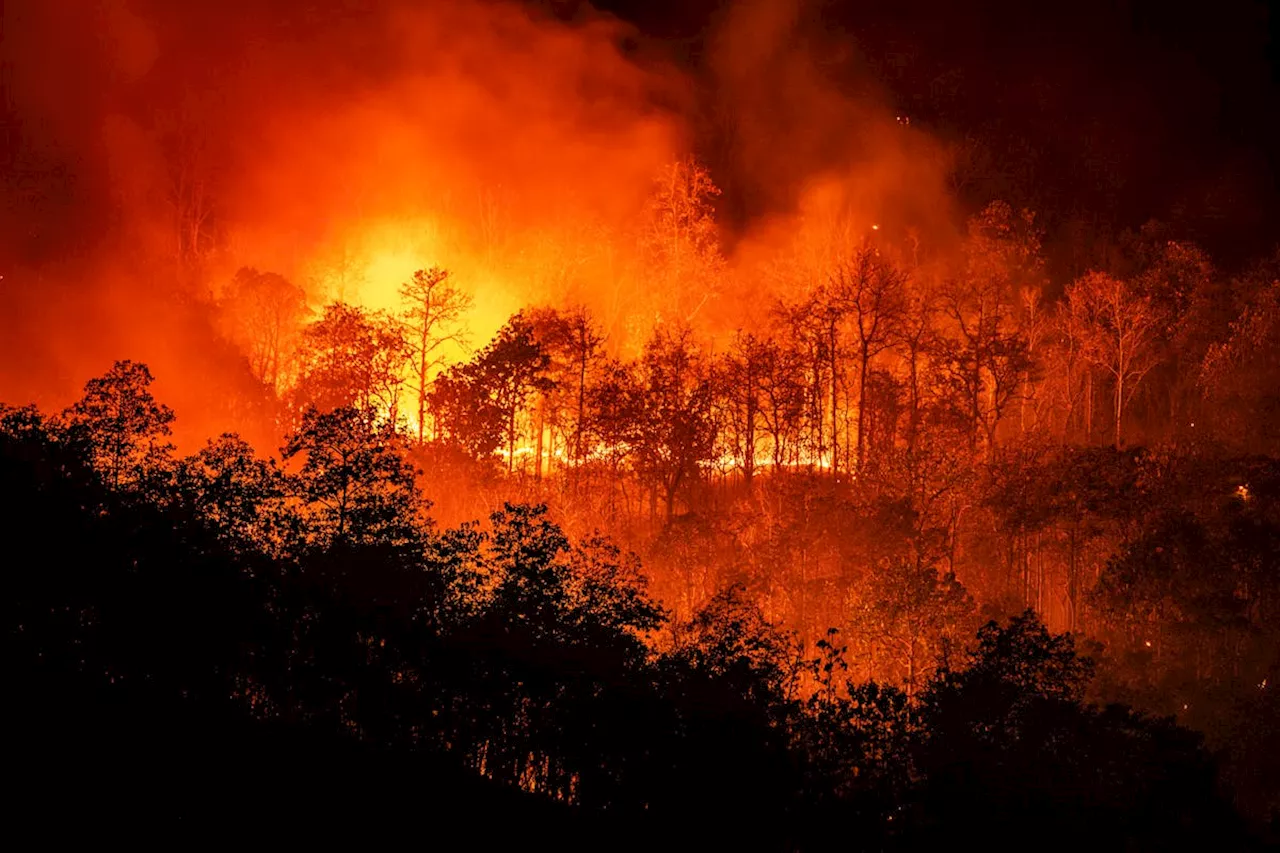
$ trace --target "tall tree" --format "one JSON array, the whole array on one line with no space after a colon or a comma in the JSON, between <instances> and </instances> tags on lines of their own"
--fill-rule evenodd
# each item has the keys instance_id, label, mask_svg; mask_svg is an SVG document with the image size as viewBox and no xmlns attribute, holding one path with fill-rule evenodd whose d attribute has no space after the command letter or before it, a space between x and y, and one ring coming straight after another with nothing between
<instances>
[{"instance_id":1,"label":"tall tree","mask_svg":"<svg viewBox=\"0 0 1280 853\"><path fill-rule=\"evenodd\" d=\"M569 458L575 467L580 466L587 448L585 436L588 388L604 359L603 345L605 338L586 309L580 306L565 311L549 308L541 308L530 311L528 316L536 339L549 358L548 375L554 385L541 394L538 405L537 448L537 469L541 475L543 453L542 438L546 426L551 426L553 443L557 431L562 435Z\"/></svg>"},{"instance_id":2,"label":"tall tree","mask_svg":"<svg viewBox=\"0 0 1280 853\"><path fill-rule=\"evenodd\" d=\"M449 344L466 346L466 333L461 324L463 317L473 304L473 298L450 283L450 272L437 266L426 270L415 270L411 279L400 286L402 308L401 321L413 375L410 386L417 399L417 424L419 443L425 442L429 387L433 372L441 366L446 356L444 349Z\"/></svg>"},{"instance_id":3,"label":"tall tree","mask_svg":"<svg viewBox=\"0 0 1280 853\"><path fill-rule=\"evenodd\" d=\"M506 447L507 473L513 473L521 429L520 419L531 397L554 388L554 382L547 374L551 359L535 336L533 325L522 311L511 317L494 338L471 362L453 367L437 384L432 406L439 410L447 440L460 441L478 456L488 455L499 447Z\"/></svg>"},{"instance_id":4,"label":"tall tree","mask_svg":"<svg viewBox=\"0 0 1280 853\"><path fill-rule=\"evenodd\" d=\"M600 461L605 472L606 512L610 517L615 513L617 492L621 489L625 495L625 475L628 461L635 459L645 425L645 391L635 364L608 358L601 366L596 378L586 389L586 418L584 430L584 446L590 448L587 458Z\"/></svg>"},{"instance_id":5,"label":"tall tree","mask_svg":"<svg viewBox=\"0 0 1280 853\"><path fill-rule=\"evenodd\" d=\"M866 465L867 436L867 397L869 373L874 359L888 349L897 336L906 312L906 275L893 267L873 249L863 248L850 260L838 266L833 278L833 287L837 299L847 306L847 315L851 324L857 359L858 381L857 446L856 469L860 473Z\"/></svg>"},{"instance_id":6,"label":"tall tree","mask_svg":"<svg viewBox=\"0 0 1280 853\"><path fill-rule=\"evenodd\" d=\"M1030 211L1015 212L1007 203L994 202L969 221L962 274L945 286L942 301L943 315L951 322L939 348L951 389L971 425L973 448L984 440L988 454L995 448L998 428L1007 408L1027 386L1032 365L1026 333L1018 324L1022 290L1039 288L1043 277L1039 230Z\"/></svg>"},{"instance_id":7,"label":"tall tree","mask_svg":"<svg viewBox=\"0 0 1280 853\"><path fill-rule=\"evenodd\" d=\"M386 423L379 424L373 412L348 405L325 412L311 407L303 413L301 426L281 450L285 461L302 456L302 465L297 477L298 495L306 502L312 539L320 545L373 543L398 544L414 542L418 526L415 514L424 504L417 492L414 468L405 460L393 429Z\"/></svg>"},{"instance_id":8,"label":"tall tree","mask_svg":"<svg viewBox=\"0 0 1280 853\"><path fill-rule=\"evenodd\" d=\"M1068 306L1086 319L1088 337L1085 342L1084 356L1111 377L1113 388L1114 441L1116 448L1121 447L1124 409L1149 371L1158 363L1157 333L1161 322L1160 312L1149 297L1142 296L1122 280L1106 274L1093 272L1072 283L1067 290Z\"/></svg>"},{"instance_id":9,"label":"tall tree","mask_svg":"<svg viewBox=\"0 0 1280 853\"><path fill-rule=\"evenodd\" d=\"M247 356L252 374L276 394L282 390L284 370L296 341L297 333L306 310L306 297L303 290L278 274L245 267L238 270L227 288L219 306L230 337Z\"/></svg>"},{"instance_id":10,"label":"tall tree","mask_svg":"<svg viewBox=\"0 0 1280 853\"><path fill-rule=\"evenodd\" d=\"M691 157L670 163L655 177L646 224L642 237L649 274L657 273L662 285L651 295L660 299L658 314L667 303L677 314L666 319L689 323L717 293L724 263L720 252L713 202L720 194L707 169Z\"/></svg>"},{"instance_id":11,"label":"tall tree","mask_svg":"<svg viewBox=\"0 0 1280 853\"><path fill-rule=\"evenodd\" d=\"M73 436L87 443L94 465L114 488L142 483L166 462L172 446L168 441L175 416L169 407L156 401L150 390L153 379L148 367L142 363L125 360L117 361L107 373L86 382L84 396L63 415Z\"/></svg>"},{"instance_id":12,"label":"tall tree","mask_svg":"<svg viewBox=\"0 0 1280 853\"><path fill-rule=\"evenodd\" d=\"M908 418L906 441L908 451L914 449L921 426L925 403L925 381L930 356L936 348L935 311L935 298L927 292L908 293L900 323L896 325L895 343L900 354L906 363L909 413Z\"/></svg>"},{"instance_id":13,"label":"tall tree","mask_svg":"<svg viewBox=\"0 0 1280 853\"><path fill-rule=\"evenodd\" d=\"M648 480L655 496L660 492L664 500L667 520L673 518L676 499L682 489L699 475L701 465L710 459L715 441L714 425L711 417L712 391L707 360L688 327L659 326L646 346L641 365L644 407L642 427L636 431L636 465L643 479Z\"/></svg>"},{"instance_id":14,"label":"tall tree","mask_svg":"<svg viewBox=\"0 0 1280 853\"><path fill-rule=\"evenodd\" d=\"M294 395L296 403L301 410L311 405L323 411L350 406L377 411L394 422L398 413L399 395L407 348L398 323L382 314L371 314L360 307L339 303L327 305L322 316L304 329L300 354L301 367Z\"/></svg>"},{"instance_id":15,"label":"tall tree","mask_svg":"<svg viewBox=\"0 0 1280 853\"><path fill-rule=\"evenodd\" d=\"M727 446L741 471L745 485L750 486L755 474L763 423L764 391L767 386L767 375L774 367L776 360L776 347L770 342L740 331L735 334L729 351L720 359L717 375L719 388L717 395L724 409L723 432L727 433Z\"/></svg>"},{"instance_id":16,"label":"tall tree","mask_svg":"<svg viewBox=\"0 0 1280 853\"><path fill-rule=\"evenodd\" d=\"M805 387L802 374L804 362L782 344L772 339L763 339L760 344L761 371L759 377L759 413L763 431L767 434L775 471L788 464L798 464L803 431L803 418L805 410Z\"/></svg>"},{"instance_id":17,"label":"tall tree","mask_svg":"<svg viewBox=\"0 0 1280 853\"><path fill-rule=\"evenodd\" d=\"M830 415L830 464L832 476L838 479L840 472L841 455L840 438L840 388L846 384L844 349L845 327L851 307L837 280L827 281L809 300L809 310L818 332L817 348L825 361L825 377L829 386L825 389ZM818 399L822 398L823 392L815 389ZM819 436L823 429L819 424Z\"/></svg>"}]
</instances>

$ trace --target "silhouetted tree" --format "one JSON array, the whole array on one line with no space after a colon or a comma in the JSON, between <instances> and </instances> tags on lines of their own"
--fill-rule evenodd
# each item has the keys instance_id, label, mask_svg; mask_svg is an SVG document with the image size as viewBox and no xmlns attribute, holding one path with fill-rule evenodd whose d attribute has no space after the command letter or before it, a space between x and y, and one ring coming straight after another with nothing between
<instances>
[{"instance_id":1,"label":"silhouetted tree","mask_svg":"<svg viewBox=\"0 0 1280 853\"><path fill-rule=\"evenodd\" d=\"M642 421L634 436L636 466L642 478L649 483L654 495L662 494L668 521L673 517L676 499L683 487L699 476L701 464L708 461L714 445L714 427L711 417L712 391L707 363L688 328L659 327L646 346L641 362L643 401Z\"/></svg>"},{"instance_id":2,"label":"silhouetted tree","mask_svg":"<svg viewBox=\"0 0 1280 853\"><path fill-rule=\"evenodd\" d=\"M449 270L433 267L426 270L415 271L411 279L400 286L404 339L413 374L411 389L417 398L417 423L419 443L426 441L426 421L432 373L442 366L446 357L443 349L449 344L466 345L466 334L461 325L462 317L472 307L473 299L449 282Z\"/></svg>"},{"instance_id":3,"label":"silhouetted tree","mask_svg":"<svg viewBox=\"0 0 1280 853\"><path fill-rule=\"evenodd\" d=\"M744 483L749 487L754 479L761 436L765 431L765 390L769 385L768 375L777 369L777 351L772 342L760 339L752 334L739 331L735 336L730 350L720 361L717 372L719 386L717 396L724 411L721 419L728 449L742 473Z\"/></svg>"},{"instance_id":4,"label":"silhouetted tree","mask_svg":"<svg viewBox=\"0 0 1280 853\"><path fill-rule=\"evenodd\" d=\"M838 267L832 284L837 298L847 304L858 377L856 468L852 469L860 473L866 466L868 421L868 388L873 360L890 347L897 336L906 310L906 276L892 267L872 250L864 248L848 262Z\"/></svg>"},{"instance_id":5,"label":"silhouetted tree","mask_svg":"<svg viewBox=\"0 0 1280 853\"><path fill-rule=\"evenodd\" d=\"M93 463L113 488L144 486L149 477L165 467L172 445L167 441L175 415L170 408L156 401L150 390L153 379L147 365L126 360L116 362L107 373L86 383L84 396L63 415L75 439L87 441Z\"/></svg>"},{"instance_id":6,"label":"silhouetted tree","mask_svg":"<svg viewBox=\"0 0 1280 853\"><path fill-rule=\"evenodd\" d=\"M417 531L415 513L420 507L412 466L404 459L394 432L386 425L379 426L371 412L351 406L325 412L312 408L303 413L301 426L281 451L286 462L301 455L301 468L297 476L298 495L305 501L311 538L319 544L378 542L396 544L413 542Z\"/></svg>"},{"instance_id":7,"label":"silhouetted tree","mask_svg":"<svg viewBox=\"0 0 1280 853\"><path fill-rule=\"evenodd\" d=\"M533 326L522 313L516 313L499 331L495 337L471 362L453 367L437 384L433 405L441 414L447 430L447 440L458 442L477 457L489 455L500 447L505 448L507 473L513 473L521 429L520 418L531 397L555 387L547 373L551 359L534 336Z\"/></svg>"},{"instance_id":8,"label":"silhouetted tree","mask_svg":"<svg viewBox=\"0 0 1280 853\"><path fill-rule=\"evenodd\" d=\"M407 352L404 340L396 323L383 315L371 315L361 308L334 302L326 307L323 316L303 329L300 353L301 366L294 393L295 404L300 411L310 406L325 411L352 406L375 411L394 422L398 413L399 394Z\"/></svg>"},{"instance_id":9,"label":"silhouetted tree","mask_svg":"<svg viewBox=\"0 0 1280 853\"><path fill-rule=\"evenodd\" d=\"M177 485L183 500L190 503L199 517L219 535L229 548L243 552L258 551L272 554L293 531L289 530L290 518L283 504L287 493L287 479L274 460L260 458L246 441L234 434L225 434L216 439L212 439L199 452L180 462Z\"/></svg>"}]
</instances>

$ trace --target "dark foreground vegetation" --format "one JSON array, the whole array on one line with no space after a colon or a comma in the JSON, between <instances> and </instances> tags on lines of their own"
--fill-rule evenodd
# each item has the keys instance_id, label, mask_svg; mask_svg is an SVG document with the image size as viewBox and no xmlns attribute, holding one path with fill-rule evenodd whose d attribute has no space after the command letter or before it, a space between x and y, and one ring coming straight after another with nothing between
<instances>
[{"instance_id":1,"label":"dark foreground vegetation","mask_svg":"<svg viewBox=\"0 0 1280 853\"><path fill-rule=\"evenodd\" d=\"M122 362L62 415L0 408L0 525L9 590L2 608L9 682L5 734L12 816L33 827L99 832L116 826L265 840L264 830L330 839L340 830L376 836L406 829L446 846L793 850L1023 848L1090 850L1249 849L1267 830L1239 818L1201 736L1164 719L1086 701L1097 666L1065 635L1052 635L1032 613L982 627L969 642L950 645L911 695L896 687L852 681L840 633L806 649L768 623L742 592L730 586L688 620L675 621L647 594L638 563L599 536L571 542L540 506L508 505L484 524L436 528L395 433L380 432L355 408L308 414L277 465L229 435L189 458L175 458L165 439L173 414L151 397L146 367ZM1250 751L1275 746L1275 691L1260 690ZM1170 548L1206 547L1173 539Z\"/></svg>"}]
</instances>

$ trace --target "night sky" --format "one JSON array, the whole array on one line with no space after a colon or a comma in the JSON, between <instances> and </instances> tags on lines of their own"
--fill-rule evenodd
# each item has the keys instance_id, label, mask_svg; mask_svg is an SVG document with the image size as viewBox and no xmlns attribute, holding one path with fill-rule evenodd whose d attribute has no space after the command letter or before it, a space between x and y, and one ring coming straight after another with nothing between
<instances>
[{"instance_id":1,"label":"night sky","mask_svg":"<svg viewBox=\"0 0 1280 853\"><path fill-rule=\"evenodd\" d=\"M1275 178L1280 161L1280 89L1277 85L1280 16L1266 3L1237 0L1208 4L1153 2L1043 4L1014 2L841 2L811 3L805 15L812 31L851 46L853 55L831 70L853 87L868 73L911 120L948 141L974 140L984 152L978 164L956 178L961 197L972 207L997 197L1038 210L1050 227L1078 217L1099 232L1124 230L1156 217L1208 246L1227 264L1271 250L1280 227ZM725 4L700 0L613 0L601 4L672 48L693 69L699 68L705 39Z\"/></svg>"}]
</instances>

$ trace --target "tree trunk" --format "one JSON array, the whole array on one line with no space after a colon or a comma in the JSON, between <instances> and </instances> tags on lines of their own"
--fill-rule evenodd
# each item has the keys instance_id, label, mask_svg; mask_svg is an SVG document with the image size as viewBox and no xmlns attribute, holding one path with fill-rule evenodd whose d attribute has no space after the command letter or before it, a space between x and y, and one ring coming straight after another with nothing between
<instances>
[{"instance_id":1,"label":"tree trunk","mask_svg":"<svg viewBox=\"0 0 1280 853\"><path fill-rule=\"evenodd\" d=\"M1093 379L1093 373L1090 369L1086 375L1086 384L1085 417L1086 421L1085 430L1085 444L1088 445L1092 444L1093 427L1093 408L1094 402Z\"/></svg>"},{"instance_id":2,"label":"tree trunk","mask_svg":"<svg viewBox=\"0 0 1280 853\"><path fill-rule=\"evenodd\" d=\"M916 445L920 411L919 372L919 355L917 349L913 346L911 350L909 362L911 389L911 408L907 446L908 451L914 451Z\"/></svg>"},{"instance_id":3,"label":"tree trunk","mask_svg":"<svg viewBox=\"0 0 1280 853\"><path fill-rule=\"evenodd\" d=\"M857 418L857 470L860 474L865 466L866 444L865 436L866 430L866 387L870 356L865 343L860 352L858 413Z\"/></svg>"},{"instance_id":4,"label":"tree trunk","mask_svg":"<svg viewBox=\"0 0 1280 853\"><path fill-rule=\"evenodd\" d=\"M1115 403L1115 447L1118 451L1121 447L1121 426L1123 410L1123 396L1124 384L1123 375L1118 374L1116 382Z\"/></svg>"},{"instance_id":5,"label":"tree trunk","mask_svg":"<svg viewBox=\"0 0 1280 853\"><path fill-rule=\"evenodd\" d=\"M508 475L510 476L514 470L514 456L516 440L516 418L515 407L513 406L512 411L509 417L508 428Z\"/></svg>"},{"instance_id":6,"label":"tree trunk","mask_svg":"<svg viewBox=\"0 0 1280 853\"><path fill-rule=\"evenodd\" d=\"M542 480L543 467L542 469L544 444L545 420L545 398L540 398L538 406L535 469L535 480L539 482Z\"/></svg>"},{"instance_id":7,"label":"tree trunk","mask_svg":"<svg viewBox=\"0 0 1280 853\"><path fill-rule=\"evenodd\" d=\"M582 460L582 438L585 409L585 388L587 365L587 357L585 337L584 331L582 345L582 356L579 368L579 376L576 421L576 427L574 445L574 458L576 463L581 464Z\"/></svg>"},{"instance_id":8,"label":"tree trunk","mask_svg":"<svg viewBox=\"0 0 1280 853\"><path fill-rule=\"evenodd\" d=\"M829 334L830 362L830 395L832 426L831 434L832 444L831 466L833 479L838 479L839 472L838 457L839 440L838 435L838 366L837 333L835 323L831 322Z\"/></svg>"},{"instance_id":9,"label":"tree trunk","mask_svg":"<svg viewBox=\"0 0 1280 853\"><path fill-rule=\"evenodd\" d=\"M825 454L825 431L821 381L821 375L820 355L815 349L813 367L813 409L812 418L814 427L817 431L816 438L816 446L817 458L810 463L811 470L815 462L821 468L822 458Z\"/></svg>"},{"instance_id":10,"label":"tree trunk","mask_svg":"<svg viewBox=\"0 0 1280 853\"><path fill-rule=\"evenodd\" d=\"M418 386L418 404L419 444L425 444L425 422L427 390L426 385L428 368L427 359L427 336L424 323L424 329L421 337L419 359L417 372Z\"/></svg>"}]
</instances>

